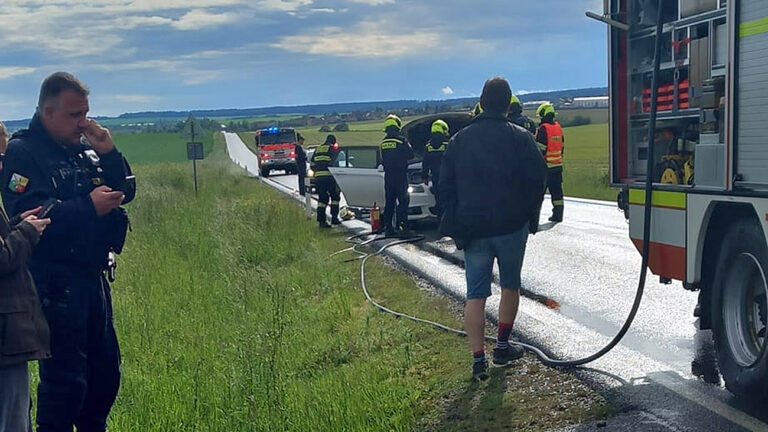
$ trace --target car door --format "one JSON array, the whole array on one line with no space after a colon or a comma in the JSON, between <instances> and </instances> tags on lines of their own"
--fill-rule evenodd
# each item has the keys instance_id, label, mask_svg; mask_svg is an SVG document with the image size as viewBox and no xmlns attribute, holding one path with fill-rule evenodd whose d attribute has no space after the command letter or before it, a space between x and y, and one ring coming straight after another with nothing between
<instances>
[{"instance_id":1,"label":"car door","mask_svg":"<svg viewBox=\"0 0 768 432\"><path fill-rule=\"evenodd\" d=\"M384 171L379 169L381 162L379 148L371 146L341 147L335 162L330 170L337 182L344 196L348 206L362 208L371 208L375 202L382 207L385 201L384 186Z\"/></svg>"}]
</instances>

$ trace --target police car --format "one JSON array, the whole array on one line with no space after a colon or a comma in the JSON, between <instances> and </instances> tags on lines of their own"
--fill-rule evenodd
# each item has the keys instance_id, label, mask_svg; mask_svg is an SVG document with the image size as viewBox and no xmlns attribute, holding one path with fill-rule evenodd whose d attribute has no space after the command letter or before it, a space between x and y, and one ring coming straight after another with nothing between
<instances>
[{"instance_id":1,"label":"police car","mask_svg":"<svg viewBox=\"0 0 768 432\"><path fill-rule=\"evenodd\" d=\"M358 216L366 212L375 204L383 208L385 203L384 182L384 173L379 146L348 146L342 145L337 158L330 170L342 191L349 207L353 209ZM403 127L402 132L414 149L416 156L410 163L408 168L410 202L408 214L409 221L418 221L436 217L429 209L435 205L434 193L423 183L421 160L431 133L431 124L438 119L442 119L448 123L452 134L466 126L472 120L468 113L450 113L426 116L410 122Z\"/></svg>"}]
</instances>

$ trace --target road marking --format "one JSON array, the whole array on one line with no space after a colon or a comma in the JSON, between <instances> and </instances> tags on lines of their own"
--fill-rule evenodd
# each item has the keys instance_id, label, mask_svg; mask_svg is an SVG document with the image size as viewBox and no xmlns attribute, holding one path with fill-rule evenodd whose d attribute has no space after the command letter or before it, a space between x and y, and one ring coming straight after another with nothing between
<instances>
[{"instance_id":1,"label":"road marking","mask_svg":"<svg viewBox=\"0 0 768 432\"><path fill-rule=\"evenodd\" d=\"M707 396L696 390L689 383L677 381L671 378L665 373L652 374L649 378L671 391L736 424L748 430L755 432L768 432L768 425L765 423L714 398Z\"/></svg>"}]
</instances>

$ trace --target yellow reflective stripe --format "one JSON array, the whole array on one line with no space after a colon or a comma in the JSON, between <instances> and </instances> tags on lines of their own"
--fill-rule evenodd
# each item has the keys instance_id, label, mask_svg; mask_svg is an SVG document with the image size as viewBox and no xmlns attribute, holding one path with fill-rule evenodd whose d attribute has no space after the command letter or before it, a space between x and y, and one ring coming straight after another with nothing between
<instances>
[{"instance_id":1,"label":"yellow reflective stripe","mask_svg":"<svg viewBox=\"0 0 768 432\"><path fill-rule=\"evenodd\" d=\"M315 162L329 162L331 161L331 157L329 156L317 156L314 158Z\"/></svg>"},{"instance_id":2,"label":"yellow reflective stripe","mask_svg":"<svg viewBox=\"0 0 768 432\"><path fill-rule=\"evenodd\" d=\"M739 34L740 38L745 38L749 37L763 34L768 33L768 17L762 19L750 22L744 23L740 25Z\"/></svg>"},{"instance_id":3,"label":"yellow reflective stripe","mask_svg":"<svg viewBox=\"0 0 768 432\"><path fill-rule=\"evenodd\" d=\"M563 166L562 162L560 163L550 163L548 162L547 164L548 168L554 168Z\"/></svg>"},{"instance_id":4,"label":"yellow reflective stripe","mask_svg":"<svg viewBox=\"0 0 768 432\"><path fill-rule=\"evenodd\" d=\"M433 146L428 146L427 149L428 152L443 152L446 150L446 146L444 145L442 146L437 148L431 147Z\"/></svg>"},{"instance_id":5,"label":"yellow reflective stripe","mask_svg":"<svg viewBox=\"0 0 768 432\"><path fill-rule=\"evenodd\" d=\"M555 200L557 201L553 201L553 206L564 206L564 200Z\"/></svg>"},{"instance_id":6,"label":"yellow reflective stripe","mask_svg":"<svg viewBox=\"0 0 768 432\"><path fill-rule=\"evenodd\" d=\"M328 205L326 203L322 202L318 202L317 207L320 208L324 208Z\"/></svg>"},{"instance_id":7,"label":"yellow reflective stripe","mask_svg":"<svg viewBox=\"0 0 768 432\"><path fill-rule=\"evenodd\" d=\"M397 142L390 142L386 141L381 143L381 149L384 150L392 150L397 148Z\"/></svg>"},{"instance_id":8,"label":"yellow reflective stripe","mask_svg":"<svg viewBox=\"0 0 768 432\"><path fill-rule=\"evenodd\" d=\"M332 200L331 205L339 205L340 201L333 201Z\"/></svg>"},{"instance_id":9,"label":"yellow reflective stripe","mask_svg":"<svg viewBox=\"0 0 768 432\"><path fill-rule=\"evenodd\" d=\"M683 192L655 191L654 189L652 205L655 207L663 207L677 209L687 209L687 195ZM645 205L645 191L637 189L630 189L629 194L629 198L630 204L637 205Z\"/></svg>"},{"instance_id":10,"label":"yellow reflective stripe","mask_svg":"<svg viewBox=\"0 0 768 432\"><path fill-rule=\"evenodd\" d=\"M323 177L332 176L332 174L328 171L322 170L324 171L318 171L315 173L315 177Z\"/></svg>"}]
</instances>

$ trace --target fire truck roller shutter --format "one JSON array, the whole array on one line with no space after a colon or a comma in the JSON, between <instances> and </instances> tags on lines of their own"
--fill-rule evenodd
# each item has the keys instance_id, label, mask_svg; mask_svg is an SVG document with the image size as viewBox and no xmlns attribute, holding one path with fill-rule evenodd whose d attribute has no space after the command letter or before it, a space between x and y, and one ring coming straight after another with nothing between
<instances>
[{"instance_id":1,"label":"fire truck roller shutter","mask_svg":"<svg viewBox=\"0 0 768 432\"><path fill-rule=\"evenodd\" d=\"M764 0L742 0L739 4L739 25L737 42L739 55L736 91L737 95L736 117L737 131L736 174L740 174L744 183L768 186L768 172L765 168L768 164L768 140L765 139L768 122L768 91L765 86L768 81L768 10L768 3Z\"/></svg>"}]
</instances>

